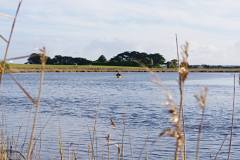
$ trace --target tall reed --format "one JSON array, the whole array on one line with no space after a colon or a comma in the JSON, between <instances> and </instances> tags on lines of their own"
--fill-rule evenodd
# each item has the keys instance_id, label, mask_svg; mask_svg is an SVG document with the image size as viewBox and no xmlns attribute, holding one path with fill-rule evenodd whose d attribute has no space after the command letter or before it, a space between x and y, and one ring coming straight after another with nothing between
<instances>
[{"instance_id":1,"label":"tall reed","mask_svg":"<svg viewBox=\"0 0 240 160\"><path fill-rule=\"evenodd\" d=\"M235 101L236 87L236 76L234 73L233 84L233 93L232 108L232 112L231 116L232 114L231 121L231 125L230 136L229 145L228 152L228 156L227 160L231 159L230 158L231 153L232 141L233 129L234 125L234 121L235 107Z\"/></svg>"},{"instance_id":2,"label":"tall reed","mask_svg":"<svg viewBox=\"0 0 240 160\"><path fill-rule=\"evenodd\" d=\"M44 46L41 50L40 48L40 53L41 67L41 71L39 85L37 97L34 104L35 109L35 113L33 119L32 127L31 132L31 136L29 140L29 143L27 155L27 160L31 160L32 159L33 149L34 151L33 145L35 137L35 130L37 123L38 114L40 107L40 99L42 91L43 82L44 78L44 73L46 61L47 60L46 51L45 47Z\"/></svg>"},{"instance_id":3,"label":"tall reed","mask_svg":"<svg viewBox=\"0 0 240 160\"><path fill-rule=\"evenodd\" d=\"M0 87L2 83L2 79L5 72L6 61L9 49L11 43L12 37L14 30L18 14L19 14L19 12L22 2L22 0L20 0L15 14L13 22L11 28L10 33L8 39L3 37L2 35L1 38L6 42L6 46L4 54L3 63L2 67L1 65L0 81Z\"/></svg>"},{"instance_id":4,"label":"tall reed","mask_svg":"<svg viewBox=\"0 0 240 160\"><path fill-rule=\"evenodd\" d=\"M183 89L184 91L184 83L188 76L189 71L188 68L188 54L189 44L187 41L186 43L182 48L182 59L179 65L178 74L179 72L179 78L178 82L180 94L180 102L179 106L175 103L171 95L171 94L168 93L166 97L166 104L169 110L169 113L171 117L172 127L170 128L165 129L164 131L160 133L160 136L168 136L172 137L176 139L175 151L175 155L174 159L177 160L181 157L181 159L186 159L185 139L184 126L184 112L183 108L184 94ZM177 38L176 41L177 43Z\"/></svg>"},{"instance_id":5,"label":"tall reed","mask_svg":"<svg viewBox=\"0 0 240 160\"><path fill-rule=\"evenodd\" d=\"M202 112L201 114L201 118L199 126L198 133L196 148L196 152L195 159L198 160L199 160L199 152L200 148L201 134L203 124L205 109L206 105L207 95L208 89L205 87L200 93L199 95L195 95L195 97L197 100L200 108Z\"/></svg>"}]
</instances>

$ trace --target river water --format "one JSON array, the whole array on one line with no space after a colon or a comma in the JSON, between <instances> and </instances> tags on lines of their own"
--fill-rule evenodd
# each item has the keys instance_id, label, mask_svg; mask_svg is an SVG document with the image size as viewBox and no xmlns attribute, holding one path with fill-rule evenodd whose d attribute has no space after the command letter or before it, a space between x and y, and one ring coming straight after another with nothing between
<instances>
[{"instance_id":1,"label":"river water","mask_svg":"<svg viewBox=\"0 0 240 160\"><path fill-rule=\"evenodd\" d=\"M107 159L107 134L111 135L111 140L110 151L111 159L117 159L117 144L122 144L122 136L124 145L124 155L125 159L143 159L147 157L150 159L174 159L175 141L172 137L163 137L159 138L158 135L165 129L171 127L170 118L165 104L166 94L170 92L175 102L179 103L179 95L177 79L177 73L157 73L153 74L147 73L123 73L123 78L118 79L114 77L114 73L46 73L43 88L40 109L37 121L37 131L36 135L37 142L35 148L35 159L59 159L59 139L62 143L64 155L67 159L75 152L78 159L88 159L88 148L91 143L94 121L96 121L96 143L94 147L96 159ZM188 80L186 81L184 101L185 123L187 154L187 159L194 159L195 153L197 134L201 111L194 96L205 86L209 88L206 110L203 124L202 139L200 146L200 155L201 159L213 159L221 145L225 137L230 133L233 92L233 73L190 73ZM34 108L28 99L9 76L5 75L1 90L0 89L1 98L0 103L2 118L2 127L5 137L9 143L13 141L17 150L25 154L31 130ZM240 100L240 88L236 80L236 104L233 134L233 139L231 159L239 159L240 149L239 108ZM38 90L39 73L23 73L14 75L21 85L35 98ZM218 159L226 159L228 151L229 137L228 135L219 155ZM115 122L116 128L111 128L111 118ZM154 83L158 78L161 85Z\"/></svg>"}]
</instances>

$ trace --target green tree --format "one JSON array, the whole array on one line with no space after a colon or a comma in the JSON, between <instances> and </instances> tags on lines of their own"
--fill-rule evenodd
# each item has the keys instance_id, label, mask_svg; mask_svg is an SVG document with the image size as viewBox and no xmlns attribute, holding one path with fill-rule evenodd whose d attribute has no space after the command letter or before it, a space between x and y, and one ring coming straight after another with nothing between
<instances>
[{"instance_id":1,"label":"green tree","mask_svg":"<svg viewBox=\"0 0 240 160\"><path fill-rule=\"evenodd\" d=\"M32 53L29 57L28 59L28 63L31 64L40 64L40 55L36 53Z\"/></svg>"},{"instance_id":2,"label":"green tree","mask_svg":"<svg viewBox=\"0 0 240 160\"><path fill-rule=\"evenodd\" d=\"M52 63L50 64L59 65L88 65L92 64L92 61L88 60L84 58L79 57L75 58L69 56L65 56L57 55L51 60Z\"/></svg>"},{"instance_id":3,"label":"green tree","mask_svg":"<svg viewBox=\"0 0 240 160\"><path fill-rule=\"evenodd\" d=\"M157 53L153 54L149 54L149 56L152 60L152 65L155 66L159 66L165 63L165 59L161 54Z\"/></svg>"},{"instance_id":4,"label":"green tree","mask_svg":"<svg viewBox=\"0 0 240 160\"><path fill-rule=\"evenodd\" d=\"M29 57L28 59L28 63L31 64L41 64L40 57L41 56L37 53L32 53ZM51 64L51 59L52 58L48 57L47 58L46 64Z\"/></svg>"},{"instance_id":5,"label":"green tree","mask_svg":"<svg viewBox=\"0 0 240 160\"><path fill-rule=\"evenodd\" d=\"M102 55L95 61L98 63L106 63L107 61L106 57L103 55Z\"/></svg>"},{"instance_id":6,"label":"green tree","mask_svg":"<svg viewBox=\"0 0 240 160\"><path fill-rule=\"evenodd\" d=\"M173 59L169 61L165 64L167 64L167 68L177 68L178 66L178 60L177 59Z\"/></svg>"},{"instance_id":7,"label":"green tree","mask_svg":"<svg viewBox=\"0 0 240 160\"><path fill-rule=\"evenodd\" d=\"M131 52L126 52L119 54L111 59L110 58L109 64L111 65L128 66L146 66L150 67L155 66L159 66L165 63L165 58L161 55L157 53L153 54L149 54L142 52L133 51Z\"/></svg>"}]
</instances>

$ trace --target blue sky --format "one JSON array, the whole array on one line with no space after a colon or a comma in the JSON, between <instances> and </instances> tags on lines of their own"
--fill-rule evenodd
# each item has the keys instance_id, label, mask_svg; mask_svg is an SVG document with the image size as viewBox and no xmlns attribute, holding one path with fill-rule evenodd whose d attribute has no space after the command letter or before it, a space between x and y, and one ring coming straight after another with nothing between
<instances>
[{"instance_id":1,"label":"blue sky","mask_svg":"<svg viewBox=\"0 0 240 160\"><path fill-rule=\"evenodd\" d=\"M28 54L43 46L46 46L49 56L53 56L57 54L79 57L83 57L94 60L102 54L109 58L124 51L130 51L134 50L152 53L162 53L168 60L176 57L175 40L175 33L177 33L181 44L186 41L190 42L190 64L227 64L240 65L240 1L232 0L129 0L24 0L22 6L17 23L10 52L9 57L19 56ZM0 13L5 13L13 15L18 2L18 0L0 0ZM0 33L6 36L9 30L11 23L11 18L0 15ZM3 51L5 45L0 40L0 50Z\"/></svg>"}]
</instances>

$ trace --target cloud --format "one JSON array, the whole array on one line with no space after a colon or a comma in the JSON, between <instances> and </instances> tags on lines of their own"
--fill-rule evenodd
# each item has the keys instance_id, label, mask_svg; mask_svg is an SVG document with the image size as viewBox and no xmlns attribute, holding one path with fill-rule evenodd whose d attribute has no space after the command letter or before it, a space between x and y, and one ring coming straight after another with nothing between
<instances>
[{"instance_id":1,"label":"cloud","mask_svg":"<svg viewBox=\"0 0 240 160\"><path fill-rule=\"evenodd\" d=\"M29 52L34 48L40 47L43 45L47 47L51 56L55 54L64 52L65 55L80 56L95 59L100 52L105 53L107 57L111 57L122 51L129 50L136 50L150 52L161 52L167 59L176 58L175 47L174 34L178 33L181 43L186 40L190 41L192 50L191 59L194 64L203 63L220 64L238 64L236 57L240 58L238 54L239 49L236 44L240 41L239 35L240 31L240 1L230 0L203 0L199 1L185 0L180 1L176 0L167 1L163 0L87 0L24 0L20 13L15 32L13 44L10 50L13 56L18 56L19 53ZM0 12L8 13L13 15L18 1L12 1L4 0L0 2ZM0 33L7 33L11 24L7 18L0 17Z\"/></svg>"}]
</instances>

